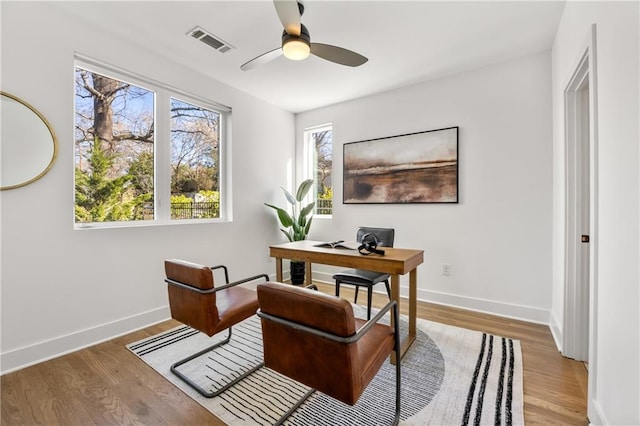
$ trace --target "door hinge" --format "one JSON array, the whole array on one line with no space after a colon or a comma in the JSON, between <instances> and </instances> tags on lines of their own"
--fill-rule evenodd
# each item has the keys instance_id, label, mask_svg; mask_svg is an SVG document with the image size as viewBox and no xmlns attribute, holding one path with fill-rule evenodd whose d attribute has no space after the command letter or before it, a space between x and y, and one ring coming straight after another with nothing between
<instances>
[{"instance_id":1,"label":"door hinge","mask_svg":"<svg viewBox=\"0 0 640 426\"><path fill-rule=\"evenodd\" d=\"M582 235L581 238L581 242L584 243L589 243L590 239L589 235Z\"/></svg>"}]
</instances>

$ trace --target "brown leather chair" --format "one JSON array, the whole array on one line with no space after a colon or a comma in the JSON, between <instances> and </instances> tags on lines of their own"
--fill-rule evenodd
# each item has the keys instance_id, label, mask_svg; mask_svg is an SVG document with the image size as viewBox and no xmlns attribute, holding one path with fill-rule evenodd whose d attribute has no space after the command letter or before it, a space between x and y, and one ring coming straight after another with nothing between
<instances>
[{"instance_id":1,"label":"brown leather chair","mask_svg":"<svg viewBox=\"0 0 640 426\"><path fill-rule=\"evenodd\" d=\"M330 295L279 283L271 282L258 285L257 290L260 309L257 314L261 318L265 366L312 388L300 401L279 420L278 426L291 414L316 390L347 404L354 405L392 351L396 353L396 407L394 425L398 423L400 414L400 391L401 375L399 351L398 311L396 301L391 301L369 321L355 318L351 304L346 300ZM394 326L377 323L388 311L392 312Z\"/></svg>"},{"instance_id":2,"label":"brown leather chair","mask_svg":"<svg viewBox=\"0 0 640 426\"><path fill-rule=\"evenodd\" d=\"M258 309L258 304L256 291L248 288L241 287L240 284L258 280L268 281L269 277L265 273L229 283L228 269L223 265L210 267L176 259L165 260L165 269L171 315L175 319L210 336L227 329L229 334L226 339L171 365L171 371L182 380L202 395L210 398L218 395L263 365L259 365L217 390L207 391L188 378L176 368L230 341L232 333L232 326L255 314ZM223 269L225 277L225 284L220 286L214 286L214 276L213 271L217 269Z\"/></svg>"}]
</instances>

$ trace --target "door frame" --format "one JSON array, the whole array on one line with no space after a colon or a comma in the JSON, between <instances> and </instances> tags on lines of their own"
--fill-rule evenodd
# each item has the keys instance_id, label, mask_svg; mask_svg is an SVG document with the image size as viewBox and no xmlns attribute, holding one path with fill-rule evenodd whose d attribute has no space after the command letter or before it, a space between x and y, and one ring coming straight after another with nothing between
<instances>
[{"instance_id":1,"label":"door frame","mask_svg":"<svg viewBox=\"0 0 640 426\"><path fill-rule=\"evenodd\" d=\"M586 110L585 102L590 109L591 101L585 98L585 89L590 93L589 53L585 51L564 93L565 103L565 263L565 299L563 345L563 356L582 361L588 360L589 288L584 284L589 282L588 255L588 246L591 242L582 242L581 240L585 234L591 240L590 208L589 204L591 190L589 181L591 173L589 161L590 156L590 111Z\"/></svg>"},{"instance_id":2,"label":"door frame","mask_svg":"<svg viewBox=\"0 0 640 426\"><path fill-rule=\"evenodd\" d=\"M590 27L587 39L581 49L572 75L565 87L564 94L565 126L565 230L564 243L565 257L564 314L562 340L562 354L567 357L589 361L588 392L592 401L594 397L596 388L597 351L598 278L598 149L596 23ZM588 130L589 134L588 143L580 143L585 130L584 122L580 121L584 87L588 87ZM586 219L577 208L583 197L589 197L587 217ZM580 239L586 232L589 237L588 249L584 250L583 244ZM588 286L580 285L581 279L588 273Z\"/></svg>"}]
</instances>

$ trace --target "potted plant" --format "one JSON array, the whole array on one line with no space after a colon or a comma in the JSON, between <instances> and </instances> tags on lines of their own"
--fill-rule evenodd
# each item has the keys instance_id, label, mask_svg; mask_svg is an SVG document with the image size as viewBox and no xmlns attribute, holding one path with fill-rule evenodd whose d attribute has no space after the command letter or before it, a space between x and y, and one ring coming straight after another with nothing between
<instances>
[{"instance_id":1,"label":"potted plant","mask_svg":"<svg viewBox=\"0 0 640 426\"><path fill-rule=\"evenodd\" d=\"M308 234L312 220L312 212L315 205L315 200L303 207L301 203L313 185L313 179L307 179L298 186L295 197L285 188L281 187L288 202L291 207L291 215L288 209L281 208L271 204L263 203L267 206L275 210L282 228L280 229L290 242L305 240ZM304 283L305 269L305 263L301 261L290 260L291 283L298 285Z\"/></svg>"}]
</instances>

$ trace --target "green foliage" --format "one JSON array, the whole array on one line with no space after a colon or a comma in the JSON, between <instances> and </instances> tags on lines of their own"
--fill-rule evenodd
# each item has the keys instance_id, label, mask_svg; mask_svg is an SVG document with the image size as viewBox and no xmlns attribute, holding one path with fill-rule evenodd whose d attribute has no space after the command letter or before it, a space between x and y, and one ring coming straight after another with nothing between
<instances>
[{"instance_id":1,"label":"green foliage","mask_svg":"<svg viewBox=\"0 0 640 426\"><path fill-rule=\"evenodd\" d=\"M278 218L283 228L280 229L290 242L296 241L305 240L309 232L312 220L309 216L312 212L315 205L315 201L303 207L302 202L304 198L312 187L314 182L311 178L302 182L297 189L295 198L289 191L282 187L284 195L292 209L292 214L289 213L288 209L281 208L267 203L265 205L275 210Z\"/></svg>"},{"instance_id":2,"label":"green foliage","mask_svg":"<svg viewBox=\"0 0 640 426\"><path fill-rule=\"evenodd\" d=\"M219 202L220 196L218 191L210 191L202 190L197 193L202 196L203 201L195 202L193 198L183 194L173 195L171 197L171 214L173 219L191 219L195 218L199 219L212 218L219 218Z\"/></svg>"},{"instance_id":3,"label":"green foliage","mask_svg":"<svg viewBox=\"0 0 640 426\"><path fill-rule=\"evenodd\" d=\"M115 160L114 155L105 152L95 140L89 161L90 168L85 171L75 168L75 214L76 222L101 222L138 220L143 219L143 205L152 199L152 193L140 193L135 190L134 177L130 174L114 177L109 177L109 173Z\"/></svg>"},{"instance_id":4,"label":"green foliage","mask_svg":"<svg viewBox=\"0 0 640 426\"><path fill-rule=\"evenodd\" d=\"M153 152L144 152L138 155L137 160L132 163L129 169L129 175L131 175L131 182L133 186L139 193L146 194L153 194L154 176L154 156Z\"/></svg>"},{"instance_id":5,"label":"green foliage","mask_svg":"<svg viewBox=\"0 0 640 426\"><path fill-rule=\"evenodd\" d=\"M186 203L192 204L194 200L191 198L183 194L178 194L180 195L171 195L171 204Z\"/></svg>"},{"instance_id":6,"label":"green foliage","mask_svg":"<svg viewBox=\"0 0 640 426\"><path fill-rule=\"evenodd\" d=\"M219 191L207 190L201 190L197 193L199 194L203 197L205 201L210 202L219 202L220 200L220 195Z\"/></svg>"},{"instance_id":7,"label":"green foliage","mask_svg":"<svg viewBox=\"0 0 640 426\"><path fill-rule=\"evenodd\" d=\"M210 167L198 166L193 167L189 165L183 164L172 168L171 187L171 193L187 193L202 192L201 188L214 188L218 186L218 169L214 166Z\"/></svg>"}]
</instances>

